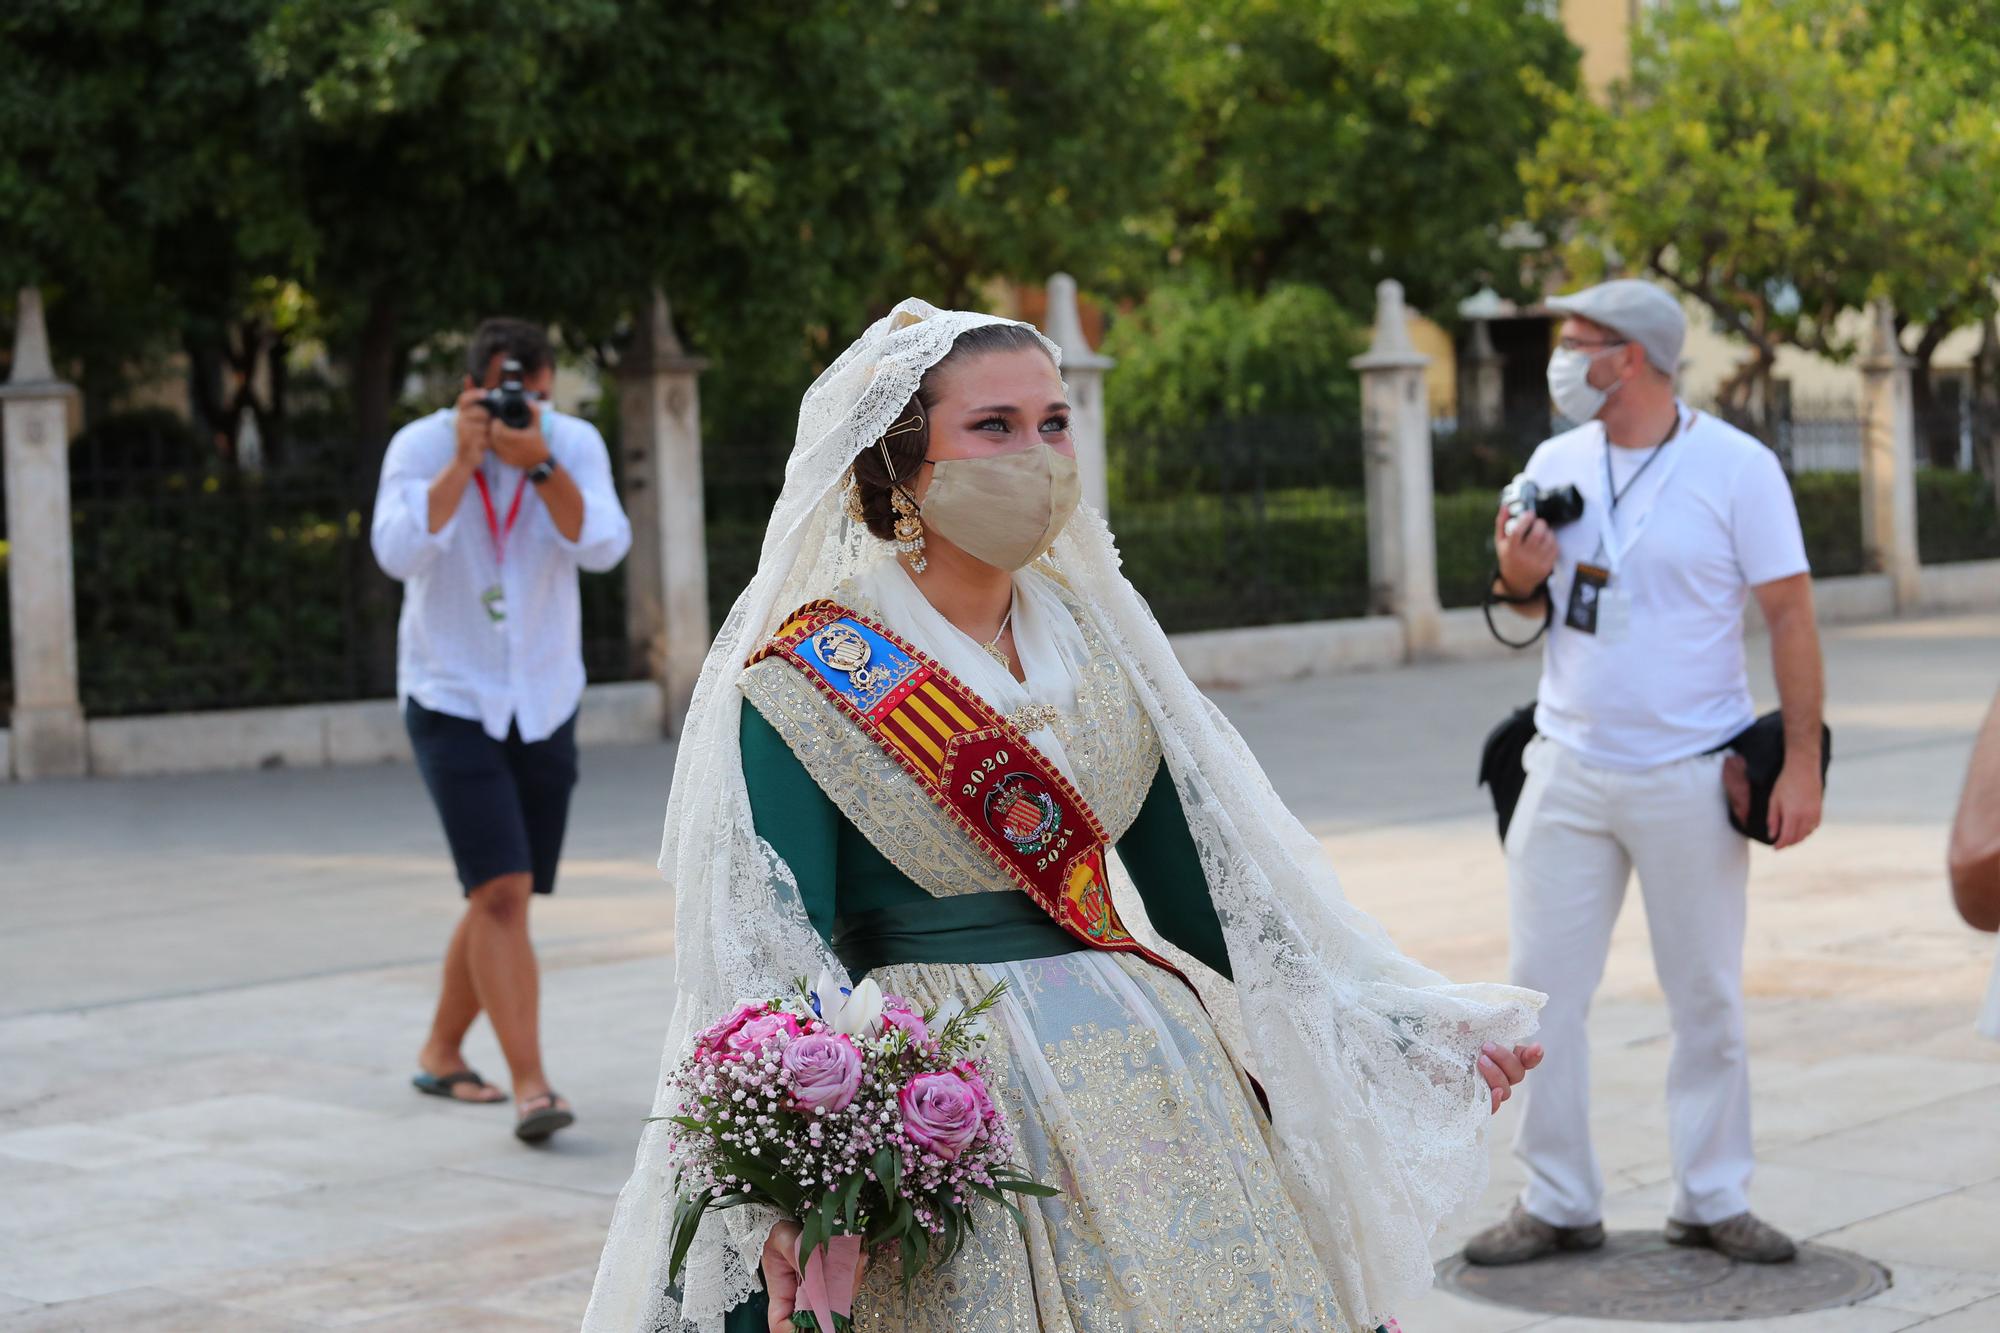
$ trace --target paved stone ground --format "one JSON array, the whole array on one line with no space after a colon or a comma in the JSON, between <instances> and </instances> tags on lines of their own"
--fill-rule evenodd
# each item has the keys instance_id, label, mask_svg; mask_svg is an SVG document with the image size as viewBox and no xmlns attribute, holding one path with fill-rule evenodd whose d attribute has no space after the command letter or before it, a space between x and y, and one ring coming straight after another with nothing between
<instances>
[{"instance_id":1,"label":"paved stone ground","mask_svg":"<svg viewBox=\"0 0 2000 1333\"><path fill-rule=\"evenodd\" d=\"M435 826L414 773L404 766L0 790L0 1331L544 1330L576 1327L611 1206L650 1096L670 992L672 920L650 863L672 757L667 746L642 745L588 753L562 893L537 907L551 1071L583 1115L549 1150L526 1150L508 1137L509 1111L420 1099L406 1084L433 993L435 958L459 907ZM1896 1285L1864 1306L1776 1321L1717 1325L1605 1323L1504 1311L1435 1293L1402 1312L1407 1333L1607 1333L1644 1328L1959 1333L2000 1330L2000 1049L1969 1032L1994 945L1951 917L1940 867L1945 824L1976 722L2000 675L2000 616L1848 628L1829 642L1838 754L1827 829L1798 852L1757 857L1748 966L1760 1168L1756 1205L1781 1225L1888 1263ZM1342 867L1349 891L1414 952L1457 976L1501 976L1505 959L1503 871L1472 772L1475 743L1504 706L1531 692L1532 662L1334 678L1230 695L1222 701ZM1611 1178L1610 1224L1657 1226L1669 1193L1660 1092L1668 1033L1637 910L1622 920L1596 1022L1599 1148ZM1518 1183L1507 1107L1494 1140L1495 1181L1482 1208L1437 1244L1440 1257L1501 1208ZM483 1027L470 1053L491 1076L505 1071Z\"/></svg>"}]
</instances>

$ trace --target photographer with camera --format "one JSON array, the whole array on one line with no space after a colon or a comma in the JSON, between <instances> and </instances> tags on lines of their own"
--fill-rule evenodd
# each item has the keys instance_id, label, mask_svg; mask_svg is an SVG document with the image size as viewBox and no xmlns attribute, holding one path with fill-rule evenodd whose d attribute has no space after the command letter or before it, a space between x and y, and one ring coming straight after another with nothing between
<instances>
[{"instance_id":1,"label":"photographer with camera","mask_svg":"<svg viewBox=\"0 0 2000 1333\"><path fill-rule=\"evenodd\" d=\"M1668 1076L1669 1135L1676 1187L1665 1238L1760 1264L1794 1258L1794 1243L1748 1209L1753 1157L1741 973L1749 857L1744 830L1786 849L1809 837L1820 821L1825 748L1822 669L1807 560L1791 489L1776 455L1753 438L1678 401L1673 384L1686 329L1680 304L1651 283L1621 279L1546 303L1565 317L1547 377L1561 416L1583 424L1540 444L1495 519L1498 566L1491 598L1547 629L1537 704L1494 732L1482 777L1494 786L1508 862L1512 983L1548 993L1541 1031L1547 1061L1528 1091L1516 1148L1530 1179L1511 1216L1467 1245L1468 1261L1498 1265L1602 1245L1602 1175L1590 1141L1586 1018L1631 873L1640 878L1657 974L1667 999L1674 1040ZM1782 712L1757 724L1746 672L1743 614L1753 592L1767 621Z\"/></svg>"},{"instance_id":2,"label":"photographer with camera","mask_svg":"<svg viewBox=\"0 0 2000 1333\"><path fill-rule=\"evenodd\" d=\"M467 905L445 954L441 994L413 1083L422 1092L474 1103L507 1100L469 1068L461 1052L462 1039L483 1009L508 1062L517 1106L516 1137L537 1143L574 1121L573 1108L548 1085L539 1049L539 974L527 924L531 895L552 893L577 769L575 719L584 689L578 572L610 570L630 548L631 530L614 489L608 451L595 426L548 406L555 362L544 330L524 321L492 318L474 332L464 388L454 405L406 425L388 445L370 535L379 566L405 585L398 637L398 694L420 773L441 818Z\"/></svg>"}]
</instances>

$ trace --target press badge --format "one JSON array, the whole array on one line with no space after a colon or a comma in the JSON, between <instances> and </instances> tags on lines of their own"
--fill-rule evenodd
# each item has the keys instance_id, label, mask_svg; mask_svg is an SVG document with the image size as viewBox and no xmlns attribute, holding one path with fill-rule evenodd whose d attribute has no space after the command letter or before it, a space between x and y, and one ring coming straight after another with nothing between
<instances>
[{"instance_id":1,"label":"press badge","mask_svg":"<svg viewBox=\"0 0 2000 1333\"><path fill-rule=\"evenodd\" d=\"M1566 627L1594 635L1599 633L1600 619L1610 581L1610 571L1600 566L1579 562L1572 584L1564 621Z\"/></svg>"}]
</instances>

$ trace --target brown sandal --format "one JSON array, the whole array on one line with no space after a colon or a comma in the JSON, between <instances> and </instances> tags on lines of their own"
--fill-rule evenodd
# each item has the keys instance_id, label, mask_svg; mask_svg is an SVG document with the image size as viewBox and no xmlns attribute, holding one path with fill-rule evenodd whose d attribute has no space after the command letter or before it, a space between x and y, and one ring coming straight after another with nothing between
<instances>
[{"instance_id":1,"label":"brown sandal","mask_svg":"<svg viewBox=\"0 0 2000 1333\"><path fill-rule=\"evenodd\" d=\"M556 1105L561 1096L552 1089L527 1100L531 1102L547 1101L545 1106L521 1115L514 1132L523 1142L538 1143L545 1141L556 1132L574 1123L575 1117L572 1109Z\"/></svg>"}]
</instances>

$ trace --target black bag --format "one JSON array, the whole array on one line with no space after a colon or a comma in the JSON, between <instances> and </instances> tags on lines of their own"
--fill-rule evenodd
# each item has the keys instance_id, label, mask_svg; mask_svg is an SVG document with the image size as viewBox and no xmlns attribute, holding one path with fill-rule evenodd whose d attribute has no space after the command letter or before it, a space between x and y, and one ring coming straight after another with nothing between
<instances>
[{"instance_id":1,"label":"black bag","mask_svg":"<svg viewBox=\"0 0 2000 1333\"><path fill-rule=\"evenodd\" d=\"M1748 818L1739 821L1732 809L1728 815L1733 828L1745 836L1770 846L1776 841L1768 825L1769 801L1783 768L1785 752L1782 712L1773 710L1718 748L1736 751L1744 759L1750 791ZM1503 844L1526 777L1521 761L1526 747L1538 734L1534 721L1535 706L1530 704L1514 711L1490 732L1483 746L1478 782L1488 787L1494 803L1500 839ZM1830 768L1832 744L1830 728L1822 727L1821 777L1823 788Z\"/></svg>"},{"instance_id":2,"label":"black bag","mask_svg":"<svg viewBox=\"0 0 2000 1333\"><path fill-rule=\"evenodd\" d=\"M1750 794L1747 818L1739 821L1733 809L1728 813L1732 826L1745 836L1767 845L1776 843L1768 824L1769 803L1785 761L1785 736L1781 711L1772 711L1762 716L1719 749L1733 750L1744 759ZM1823 789L1830 767L1832 745L1830 728L1822 726L1821 780Z\"/></svg>"},{"instance_id":3,"label":"black bag","mask_svg":"<svg viewBox=\"0 0 2000 1333\"><path fill-rule=\"evenodd\" d=\"M1523 757L1526 747L1538 734L1534 719L1536 705L1531 703L1514 711L1490 732L1483 746L1477 784L1488 786L1495 807L1499 834L1503 844L1525 780Z\"/></svg>"}]
</instances>

